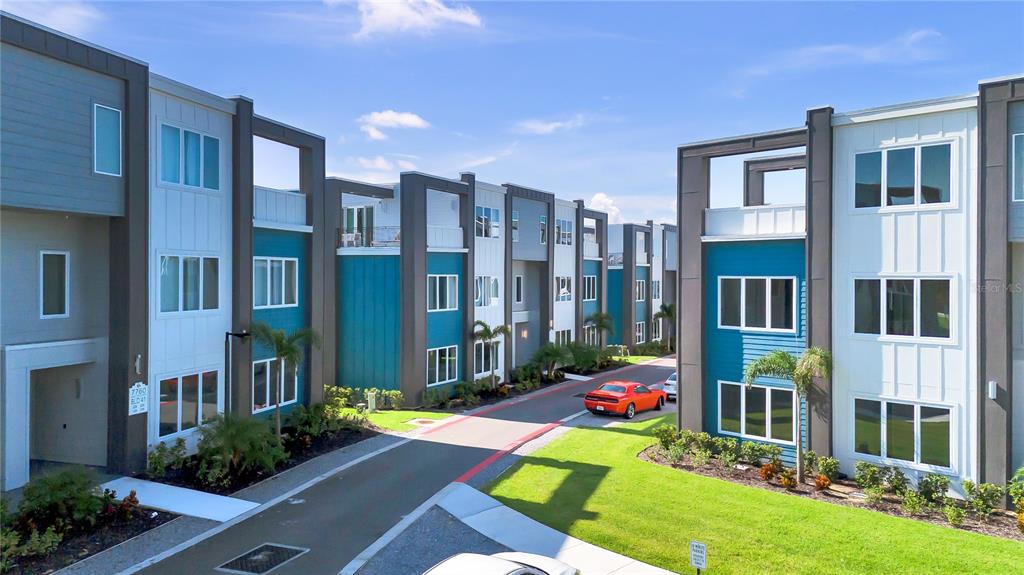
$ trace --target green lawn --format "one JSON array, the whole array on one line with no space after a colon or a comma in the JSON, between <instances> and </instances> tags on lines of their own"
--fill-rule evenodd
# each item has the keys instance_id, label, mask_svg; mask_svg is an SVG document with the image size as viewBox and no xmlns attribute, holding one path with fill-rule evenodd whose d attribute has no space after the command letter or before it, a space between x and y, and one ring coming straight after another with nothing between
<instances>
[{"instance_id":1,"label":"green lawn","mask_svg":"<svg viewBox=\"0 0 1024 575\"><path fill-rule=\"evenodd\" d=\"M453 414L446 412L422 410L384 410L371 414L367 414L369 420L377 426L386 429L399 432L409 431L416 428L416 426L408 423L410 420L423 418L427 419L438 420L445 419ZM354 414L355 410L350 410Z\"/></svg>"},{"instance_id":2,"label":"green lawn","mask_svg":"<svg viewBox=\"0 0 1024 575\"><path fill-rule=\"evenodd\" d=\"M637 453L653 442L648 432L656 425L671 420L672 415L607 429L579 428L521 460L486 490L507 505L558 530L600 546L675 572L689 572L688 542L695 539L708 544L709 573L1020 573L1024 562L1024 544L874 512L736 484L647 463L636 458Z\"/></svg>"},{"instance_id":3,"label":"green lawn","mask_svg":"<svg viewBox=\"0 0 1024 575\"><path fill-rule=\"evenodd\" d=\"M638 355L632 355L628 356L618 356L614 357L615 360L631 364L637 364L656 359L658 359L658 356Z\"/></svg>"}]
</instances>

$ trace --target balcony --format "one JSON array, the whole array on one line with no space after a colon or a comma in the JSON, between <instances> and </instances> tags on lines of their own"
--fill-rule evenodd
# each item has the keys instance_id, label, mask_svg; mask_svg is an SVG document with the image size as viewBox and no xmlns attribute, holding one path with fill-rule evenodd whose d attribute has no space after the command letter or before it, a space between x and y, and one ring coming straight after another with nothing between
<instances>
[{"instance_id":1,"label":"balcony","mask_svg":"<svg viewBox=\"0 0 1024 575\"><path fill-rule=\"evenodd\" d=\"M455 249L464 248L463 230L461 227L430 225L427 226L427 248L448 248Z\"/></svg>"},{"instance_id":2,"label":"balcony","mask_svg":"<svg viewBox=\"0 0 1024 575\"><path fill-rule=\"evenodd\" d=\"M591 241L584 237L583 250L583 254L585 258L600 258L600 245L595 241Z\"/></svg>"},{"instance_id":3,"label":"balcony","mask_svg":"<svg viewBox=\"0 0 1024 575\"><path fill-rule=\"evenodd\" d=\"M610 266L623 266L623 252L613 252L608 254L607 259L607 264Z\"/></svg>"},{"instance_id":4,"label":"balcony","mask_svg":"<svg viewBox=\"0 0 1024 575\"><path fill-rule=\"evenodd\" d=\"M705 214L705 231L704 240L709 241L752 238L759 239L803 238L806 233L806 210L803 204L789 204L706 209Z\"/></svg>"},{"instance_id":5,"label":"balcony","mask_svg":"<svg viewBox=\"0 0 1024 575\"><path fill-rule=\"evenodd\" d=\"M307 226L306 209L307 202L305 194L296 191L254 186L253 195L254 202L253 211L254 224L258 226L292 228L303 227Z\"/></svg>"},{"instance_id":6,"label":"balcony","mask_svg":"<svg viewBox=\"0 0 1024 575\"><path fill-rule=\"evenodd\" d=\"M338 248L398 248L401 244L401 226L375 226L371 228L363 228L352 231L339 230L338 241ZM463 248L462 227L428 226L427 231L427 247L432 248Z\"/></svg>"}]
</instances>

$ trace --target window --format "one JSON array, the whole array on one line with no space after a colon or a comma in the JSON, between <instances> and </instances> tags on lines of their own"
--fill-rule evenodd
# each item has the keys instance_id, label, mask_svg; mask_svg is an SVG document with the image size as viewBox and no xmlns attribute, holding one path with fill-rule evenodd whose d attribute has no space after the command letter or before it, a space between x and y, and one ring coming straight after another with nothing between
<instances>
[{"instance_id":1,"label":"window","mask_svg":"<svg viewBox=\"0 0 1024 575\"><path fill-rule=\"evenodd\" d=\"M635 327L635 344L640 344L645 343L646 339L646 322L640 321L642 322L636 322Z\"/></svg>"},{"instance_id":2,"label":"window","mask_svg":"<svg viewBox=\"0 0 1024 575\"><path fill-rule=\"evenodd\" d=\"M474 290L474 302L476 307L483 307L499 304L499 283L498 278L487 276L477 276L475 279Z\"/></svg>"},{"instance_id":3,"label":"window","mask_svg":"<svg viewBox=\"0 0 1024 575\"><path fill-rule=\"evenodd\" d=\"M94 103L94 173L121 177L122 147L122 119L120 110Z\"/></svg>"},{"instance_id":4,"label":"window","mask_svg":"<svg viewBox=\"0 0 1024 575\"><path fill-rule=\"evenodd\" d=\"M661 299L661 280L651 280L651 296L652 300Z\"/></svg>"},{"instance_id":5,"label":"window","mask_svg":"<svg viewBox=\"0 0 1024 575\"><path fill-rule=\"evenodd\" d=\"M1020 133L1012 135L1012 165L1011 169L1012 185L1012 197L1014 201L1024 201L1024 133Z\"/></svg>"},{"instance_id":6,"label":"window","mask_svg":"<svg viewBox=\"0 0 1024 575\"><path fill-rule=\"evenodd\" d=\"M458 378L458 350L457 346L450 346L446 347L436 348L427 350L427 386L442 384L454 381Z\"/></svg>"},{"instance_id":7,"label":"window","mask_svg":"<svg viewBox=\"0 0 1024 575\"><path fill-rule=\"evenodd\" d=\"M162 123L160 146L160 176L162 182L178 184L182 183L187 186L219 190L219 180L219 139Z\"/></svg>"},{"instance_id":8,"label":"window","mask_svg":"<svg viewBox=\"0 0 1024 575\"><path fill-rule=\"evenodd\" d=\"M592 325L587 325L583 327L583 340L585 344L592 346L599 346L599 335L598 331L596 327Z\"/></svg>"},{"instance_id":9,"label":"window","mask_svg":"<svg viewBox=\"0 0 1024 575\"><path fill-rule=\"evenodd\" d=\"M500 210L495 208L476 206L475 211L475 237L500 238Z\"/></svg>"},{"instance_id":10,"label":"window","mask_svg":"<svg viewBox=\"0 0 1024 575\"><path fill-rule=\"evenodd\" d=\"M252 413L257 413L274 407L279 404L283 406L293 403L297 400L298 378L298 370L296 365L291 363L285 363L279 358L272 358L253 362L252 379ZM285 369L281 369L281 364L285 364Z\"/></svg>"},{"instance_id":11,"label":"window","mask_svg":"<svg viewBox=\"0 0 1024 575\"><path fill-rule=\"evenodd\" d=\"M265 308L294 307L298 305L297 299L298 289L298 258L284 258L254 257L253 264L253 309Z\"/></svg>"},{"instance_id":12,"label":"window","mask_svg":"<svg viewBox=\"0 0 1024 575\"><path fill-rule=\"evenodd\" d=\"M794 444L795 431L796 399L794 390L754 385L749 387L742 384L719 381L719 433L755 439Z\"/></svg>"},{"instance_id":13,"label":"window","mask_svg":"<svg viewBox=\"0 0 1024 575\"><path fill-rule=\"evenodd\" d=\"M514 210L511 213L511 230L512 242L519 242L519 212Z\"/></svg>"},{"instance_id":14,"label":"window","mask_svg":"<svg viewBox=\"0 0 1024 575\"><path fill-rule=\"evenodd\" d=\"M661 320L653 320L651 327L651 341L657 341L661 340Z\"/></svg>"},{"instance_id":15,"label":"window","mask_svg":"<svg viewBox=\"0 0 1024 575\"><path fill-rule=\"evenodd\" d=\"M344 208L342 222L343 245L347 247L367 247L371 246L373 222L373 206L350 206Z\"/></svg>"},{"instance_id":16,"label":"window","mask_svg":"<svg viewBox=\"0 0 1024 575\"><path fill-rule=\"evenodd\" d=\"M219 309L219 258L187 255L165 255L160 257L160 312L166 313L183 311L187 312Z\"/></svg>"},{"instance_id":17,"label":"window","mask_svg":"<svg viewBox=\"0 0 1024 575\"><path fill-rule=\"evenodd\" d=\"M572 220L564 219L556 219L556 245L573 245L573 224Z\"/></svg>"},{"instance_id":18,"label":"window","mask_svg":"<svg viewBox=\"0 0 1024 575\"><path fill-rule=\"evenodd\" d=\"M583 276L583 301L593 301L597 299L597 276L591 275Z\"/></svg>"},{"instance_id":19,"label":"window","mask_svg":"<svg viewBox=\"0 0 1024 575\"><path fill-rule=\"evenodd\" d=\"M567 346L572 340L572 334L571 330L559 330L555 332L555 344L559 346Z\"/></svg>"},{"instance_id":20,"label":"window","mask_svg":"<svg viewBox=\"0 0 1024 575\"><path fill-rule=\"evenodd\" d=\"M540 238L540 244L547 244L547 216L540 216L539 222Z\"/></svg>"},{"instance_id":21,"label":"window","mask_svg":"<svg viewBox=\"0 0 1024 575\"><path fill-rule=\"evenodd\" d=\"M428 312L439 311L449 311L458 309L458 275L428 275L427 280L427 296Z\"/></svg>"},{"instance_id":22,"label":"window","mask_svg":"<svg viewBox=\"0 0 1024 575\"><path fill-rule=\"evenodd\" d=\"M474 363L476 376L488 375L499 367L499 342L488 342L478 341L474 343Z\"/></svg>"},{"instance_id":23,"label":"window","mask_svg":"<svg viewBox=\"0 0 1024 575\"><path fill-rule=\"evenodd\" d=\"M725 328L795 332L796 312L796 279L789 277L720 277L719 282L719 328Z\"/></svg>"},{"instance_id":24,"label":"window","mask_svg":"<svg viewBox=\"0 0 1024 575\"><path fill-rule=\"evenodd\" d=\"M177 376L161 379L159 383L159 436L165 436L195 428L200 423L206 423L218 414L219 371L208 371L199 373Z\"/></svg>"},{"instance_id":25,"label":"window","mask_svg":"<svg viewBox=\"0 0 1024 575\"><path fill-rule=\"evenodd\" d=\"M514 278L514 303L520 304L524 302L524 276L520 275L516 275Z\"/></svg>"},{"instance_id":26,"label":"window","mask_svg":"<svg viewBox=\"0 0 1024 575\"><path fill-rule=\"evenodd\" d=\"M854 205L858 208L882 206L882 190L885 190L885 206L905 206L949 203L951 199L951 181L952 147L950 143L900 148L855 154L855 176Z\"/></svg>"},{"instance_id":27,"label":"window","mask_svg":"<svg viewBox=\"0 0 1024 575\"><path fill-rule=\"evenodd\" d=\"M556 277L556 301L563 302L568 301L572 301L572 278L567 276Z\"/></svg>"},{"instance_id":28,"label":"window","mask_svg":"<svg viewBox=\"0 0 1024 575\"><path fill-rule=\"evenodd\" d=\"M881 334L881 325L885 326L885 335L896 336L939 338L949 338L951 334L951 279L888 278L884 280L884 310L881 304L883 279L854 279L854 334Z\"/></svg>"},{"instance_id":29,"label":"window","mask_svg":"<svg viewBox=\"0 0 1024 575\"><path fill-rule=\"evenodd\" d=\"M70 253L66 251L40 251L40 316L44 319L69 317L69 310L70 288L69 282L70 270Z\"/></svg>"},{"instance_id":30,"label":"window","mask_svg":"<svg viewBox=\"0 0 1024 575\"><path fill-rule=\"evenodd\" d=\"M641 302L646 301L646 280L635 280L635 302Z\"/></svg>"},{"instance_id":31,"label":"window","mask_svg":"<svg viewBox=\"0 0 1024 575\"><path fill-rule=\"evenodd\" d=\"M950 467L950 446L951 410L947 408L892 401L856 398L854 408L854 448L857 453L884 459L892 459L945 468Z\"/></svg>"}]
</instances>

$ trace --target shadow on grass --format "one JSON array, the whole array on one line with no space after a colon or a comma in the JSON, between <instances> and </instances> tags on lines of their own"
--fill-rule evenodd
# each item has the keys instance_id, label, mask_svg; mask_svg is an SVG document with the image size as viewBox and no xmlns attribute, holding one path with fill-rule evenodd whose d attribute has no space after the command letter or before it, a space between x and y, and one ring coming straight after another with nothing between
<instances>
[{"instance_id":1,"label":"shadow on grass","mask_svg":"<svg viewBox=\"0 0 1024 575\"><path fill-rule=\"evenodd\" d=\"M674 414L669 413L664 415L660 415L652 418L640 421L635 421L625 424L598 427L590 426L580 426L579 429L597 430L601 431L640 437L641 436L653 439L654 437L652 432L654 428L663 423L674 423Z\"/></svg>"},{"instance_id":2,"label":"shadow on grass","mask_svg":"<svg viewBox=\"0 0 1024 575\"><path fill-rule=\"evenodd\" d=\"M543 523L565 534L578 520L596 520L600 514L585 510L585 505L611 470L608 466L539 457L526 456L488 489L494 497L509 507ZM545 502L530 501L493 494L493 491L500 488L501 484L513 477L527 466L569 471L557 488L553 490Z\"/></svg>"}]
</instances>

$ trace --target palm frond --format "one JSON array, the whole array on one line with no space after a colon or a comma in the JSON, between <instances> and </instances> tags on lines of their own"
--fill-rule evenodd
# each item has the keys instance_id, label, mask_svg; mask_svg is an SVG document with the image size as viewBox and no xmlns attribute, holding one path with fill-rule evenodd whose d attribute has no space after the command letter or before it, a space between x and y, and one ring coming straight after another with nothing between
<instances>
[{"instance_id":1,"label":"palm frond","mask_svg":"<svg viewBox=\"0 0 1024 575\"><path fill-rule=\"evenodd\" d=\"M827 350L816 346L806 350L798 362L794 370L793 381L798 394L802 396L806 395L813 384L814 378L826 378L831 376L832 368L832 356Z\"/></svg>"},{"instance_id":2,"label":"palm frond","mask_svg":"<svg viewBox=\"0 0 1024 575\"><path fill-rule=\"evenodd\" d=\"M796 369L797 361L791 354L782 350L775 350L747 364L744 370L744 380L747 386L752 385L759 377L772 377L784 379L792 379Z\"/></svg>"}]
</instances>

